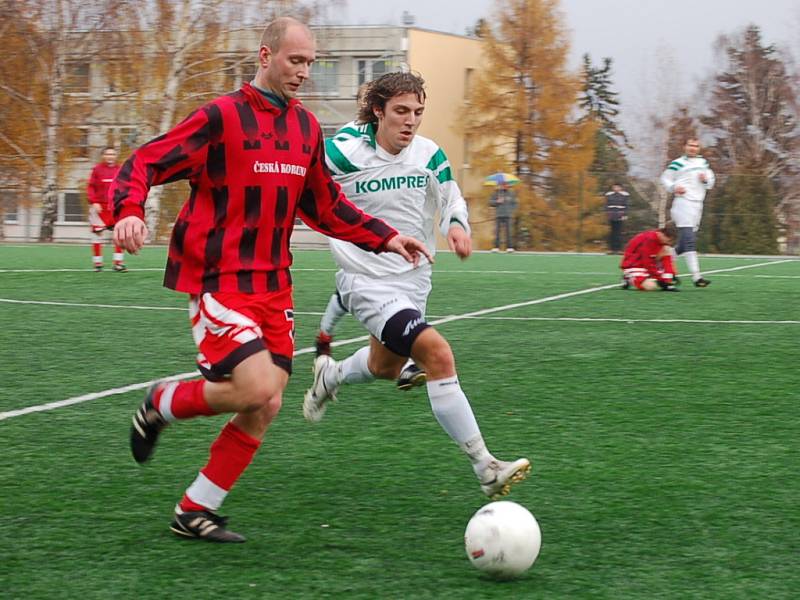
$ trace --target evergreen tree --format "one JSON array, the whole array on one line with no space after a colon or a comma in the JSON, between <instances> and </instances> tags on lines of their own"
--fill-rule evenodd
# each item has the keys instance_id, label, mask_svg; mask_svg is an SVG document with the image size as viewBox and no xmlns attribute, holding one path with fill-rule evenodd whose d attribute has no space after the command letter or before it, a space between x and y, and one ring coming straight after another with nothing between
<instances>
[{"instance_id":1,"label":"evergreen tree","mask_svg":"<svg viewBox=\"0 0 800 600\"><path fill-rule=\"evenodd\" d=\"M595 67L589 55L585 54L583 58L582 74L583 80L579 105L583 112L583 119L593 121L597 126L593 141L594 159L590 167L590 171L597 183L594 193L601 198L615 184L619 184L630 194L629 201L628 219L625 225L625 236L629 237L638 232L656 226L657 219L647 200L639 192L640 186L629 175L629 164L624 151L628 143L626 136L616 121L619 111L618 93L613 90L612 71L613 62L611 58L604 58L602 67ZM599 213L604 213L604 201L597 208Z\"/></svg>"},{"instance_id":2,"label":"evergreen tree","mask_svg":"<svg viewBox=\"0 0 800 600\"><path fill-rule=\"evenodd\" d=\"M756 174L738 173L728 178L716 197L711 209L708 231L709 245L712 250L725 253L748 254L778 254L778 249L776 235L777 225L774 211L777 201L774 189L768 178Z\"/></svg>"},{"instance_id":3,"label":"evergreen tree","mask_svg":"<svg viewBox=\"0 0 800 600\"><path fill-rule=\"evenodd\" d=\"M619 111L618 93L613 90L612 73L612 60L609 56L604 58L602 67L594 67L589 54L583 54L583 79L582 92L579 105L587 115L599 122L601 132L609 138L615 141L618 146L625 142L626 138L616 122Z\"/></svg>"}]
</instances>

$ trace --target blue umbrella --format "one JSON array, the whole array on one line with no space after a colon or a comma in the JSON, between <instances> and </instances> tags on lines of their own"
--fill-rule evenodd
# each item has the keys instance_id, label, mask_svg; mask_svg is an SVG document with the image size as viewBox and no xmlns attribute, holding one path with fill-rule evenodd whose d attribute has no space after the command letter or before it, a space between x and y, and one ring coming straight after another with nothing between
<instances>
[{"instance_id":1,"label":"blue umbrella","mask_svg":"<svg viewBox=\"0 0 800 600\"><path fill-rule=\"evenodd\" d=\"M512 174L504 172L497 172L486 177L484 183L485 186L495 186L502 185L513 186L520 183L520 179Z\"/></svg>"}]
</instances>

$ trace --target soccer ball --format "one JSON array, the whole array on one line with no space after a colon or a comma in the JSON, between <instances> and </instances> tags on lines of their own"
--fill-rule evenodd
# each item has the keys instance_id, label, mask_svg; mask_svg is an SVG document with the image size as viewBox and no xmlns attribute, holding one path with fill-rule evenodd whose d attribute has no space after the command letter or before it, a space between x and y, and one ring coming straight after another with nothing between
<instances>
[{"instance_id":1,"label":"soccer ball","mask_svg":"<svg viewBox=\"0 0 800 600\"><path fill-rule=\"evenodd\" d=\"M470 520L465 531L465 546L469 560L476 568L493 577L500 579L510 579L523 574L530 568L538 556L541 545L541 532L535 517L523 506L511 501L490 502L477 511Z\"/></svg>"}]
</instances>

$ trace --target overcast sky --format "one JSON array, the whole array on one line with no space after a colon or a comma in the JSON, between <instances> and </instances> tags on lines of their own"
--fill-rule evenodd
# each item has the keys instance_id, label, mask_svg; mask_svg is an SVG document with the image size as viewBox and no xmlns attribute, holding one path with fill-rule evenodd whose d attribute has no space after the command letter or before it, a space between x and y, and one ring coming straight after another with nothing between
<instances>
[{"instance_id":1,"label":"overcast sky","mask_svg":"<svg viewBox=\"0 0 800 600\"><path fill-rule=\"evenodd\" d=\"M789 47L800 60L800 2L796 0L762 0L755 2L740 0L570 0L560 0L567 27L571 31L572 63L577 67L581 55L588 52L597 65L607 55L614 59L614 78L626 116L624 124L627 128L633 124L633 112L654 106L655 86L652 82L665 56L671 57L681 72L670 79L681 94L688 94L696 88L694 84L709 74L714 64L713 43L720 33L734 33L750 23L760 25L766 42ZM419 27L462 34L482 16L490 19L495 2L491 0L347 0L347 8L337 16L336 22L344 24L401 24L404 10L412 13Z\"/></svg>"}]
</instances>

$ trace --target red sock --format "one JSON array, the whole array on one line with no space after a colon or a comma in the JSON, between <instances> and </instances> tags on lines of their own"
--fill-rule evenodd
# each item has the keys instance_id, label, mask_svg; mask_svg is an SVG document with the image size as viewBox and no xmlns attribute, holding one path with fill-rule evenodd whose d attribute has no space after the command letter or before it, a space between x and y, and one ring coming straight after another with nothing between
<instances>
[{"instance_id":1,"label":"red sock","mask_svg":"<svg viewBox=\"0 0 800 600\"><path fill-rule=\"evenodd\" d=\"M93 265L98 266L102 264L102 243L92 243L93 259Z\"/></svg>"},{"instance_id":2,"label":"red sock","mask_svg":"<svg viewBox=\"0 0 800 600\"><path fill-rule=\"evenodd\" d=\"M672 255L666 255L661 257L661 262L664 272L670 273L674 275L678 275L675 269L674 261Z\"/></svg>"},{"instance_id":3,"label":"red sock","mask_svg":"<svg viewBox=\"0 0 800 600\"><path fill-rule=\"evenodd\" d=\"M261 442L238 428L233 422L229 422L211 446L209 460L197 478L184 495L179 505L182 511L217 510L227 494L251 462Z\"/></svg>"},{"instance_id":4,"label":"red sock","mask_svg":"<svg viewBox=\"0 0 800 600\"><path fill-rule=\"evenodd\" d=\"M204 397L205 380L201 379L185 382L171 382L161 386L154 399L154 406L168 422L180 419L187 419L198 416L211 416L218 413L210 408Z\"/></svg>"}]
</instances>

